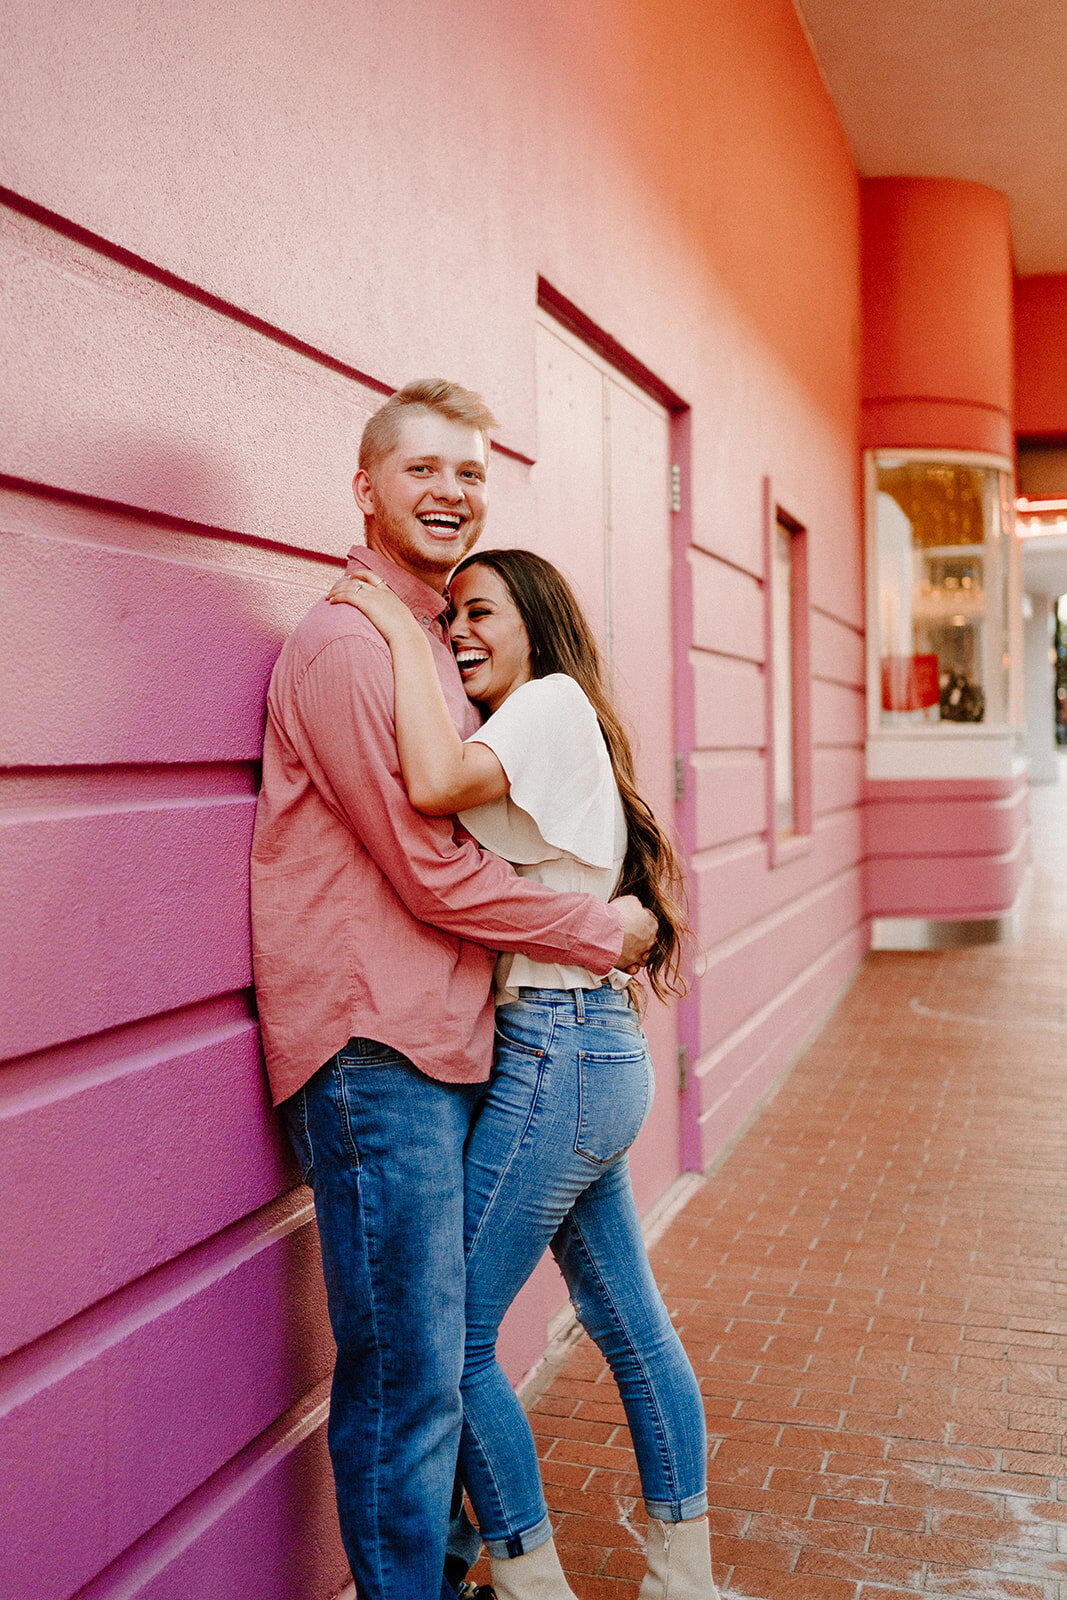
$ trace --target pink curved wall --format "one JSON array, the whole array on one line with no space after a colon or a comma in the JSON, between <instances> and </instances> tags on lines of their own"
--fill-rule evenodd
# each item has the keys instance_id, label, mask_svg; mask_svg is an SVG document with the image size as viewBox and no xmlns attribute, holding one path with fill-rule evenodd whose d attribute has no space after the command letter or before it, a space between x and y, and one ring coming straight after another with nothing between
<instances>
[{"instance_id":1,"label":"pink curved wall","mask_svg":"<svg viewBox=\"0 0 1067 1600\"><path fill-rule=\"evenodd\" d=\"M1012 325L1012 255L1007 198L981 185L949 178L866 178L862 185L864 342L863 347L863 447L906 446L982 450L1012 455L1013 338Z\"/></svg>"},{"instance_id":2,"label":"pink curved wall","mask_svg":"<svg viewBox=\"0 0 1067 1600\"><path fill-rule=\"evenodd\" d=\"M690 1046L691 1087L679 1100L674 1059L658 1060L660 1112L634 1157L643 1201L663 1191L687 1160L706 1161L785 1065L862 956L862 554L858 509L860 184L790 0L589 0L585 6L309 0L299 8L194 0L178 8L43 0L0 13L7 86L0 118L3 420L0 430L0 536L3 540L0 887L4 931L0 1127L5 1266L0 1363L0 1590L7 1600L325 1598L344 1585L321 1439L329 1350L308 1205L268 1111L257 1060L248 953L245 867L267 674L282 637L327 582L359 527L348 489L355 440L382 392L416 373L446 371L486 391L504 424L493 470L494 522L506 540L581 549L585 529L538 528L538 280L669 392L686 496L674 523L674 638L631 631L619 672L636 685L637 739L657 787L665 742L641 679L670 673L688 788L680 812L705 963L678 1027ZM765 484L808 535L814 826L805 850L772 866L766 836L764 501ZM516 1374L537 1355L562 1287L546 1268L511 1321L508 1350Z\"/></svg>"},{"instance_id":3,"label":"pink curved wall","mask_svg":"<svg viewBox=\"0 0 1067 1600\"><path fill-rule=\"evenodd\" d=\"M864 338L862 384L862 446L977 451L1013 456L1014 340L1012 252L1007 199L985 186L948 178L866 178L862 184ZM872 917L930 919L977 918L1001 915L1014 905L1026 863L1026 793L1023 779L992 783L886 781L867 785L865 902Z\"/></svg>"},{"instance_id":4,"label":"pink curved wall","mask_svg":"<svg viewBox=\"0 0 1067 1600\"><path fill-rule=\"evenodd\" d=\"M1003 916L1015 907L1029 858L1028 787L1024 778L1002 780L881 782L868 784L865 820L867 852L866 900L871 917L932 920L988 919Z\"/></svg>"},{"instance_id":5,"label":"pink curved wall","mask_svg":"<svg viewBox=\"0 0 1067 1600\"><path fill-rule=\"evenodd\" d=\"M1016 380L1016 430L1019 435L1042 437L1067 437L1067 274L1024 277L1015 280Z\"/></svg>"}]
</instances>

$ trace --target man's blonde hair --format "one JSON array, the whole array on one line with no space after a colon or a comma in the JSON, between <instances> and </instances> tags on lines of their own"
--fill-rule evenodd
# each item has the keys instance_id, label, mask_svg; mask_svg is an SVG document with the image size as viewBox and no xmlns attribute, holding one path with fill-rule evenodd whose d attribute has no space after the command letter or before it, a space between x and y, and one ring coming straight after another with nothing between
<instances>
[{"instance_id":1,"label":"man's blonde hair","mask_svg":"<svg viewBox=\"0 0 1067 1600\"><path fill-rule=\"evenodd\" d=\"M480 395L455 383L440 379L423 379L410 382L392 395L367 422L361 438L358 467L369 473L397 446L402 418L408 409L421 409L436 412L452 421L469 425L478 430L483 440L487 466L490 451L489 429L497 426L497 420Z\"/></svg>"}]
</instances>

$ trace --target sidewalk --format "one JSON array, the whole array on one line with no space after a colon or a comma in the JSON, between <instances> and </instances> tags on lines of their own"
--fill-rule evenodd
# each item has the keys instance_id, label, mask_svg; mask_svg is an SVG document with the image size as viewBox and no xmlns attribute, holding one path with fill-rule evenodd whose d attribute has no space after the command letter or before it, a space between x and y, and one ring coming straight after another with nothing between
<instances>
[{"instance_id":1,"label":"sidewalk","mask_svg":"<svg viewBox=\"0 0 1067 1600\"><path fill-rule=\"evenodd\" d=\"M1021 943L945 952L875 954L780 1091L654 1247L653 1265L704 1390L710 1435L710 1500L716 1575L725 1595L770 1600L893 1600L937 1594L975 1600L1067 1600L1067 1241L1067 784L1033 791L1036 869L1032 903ZM643 1569L643 1508L622 1409L597 1351L583 1337L531 1410L562 1559L581 1600L633 1600Z\"/></svg>"}]
</instances>

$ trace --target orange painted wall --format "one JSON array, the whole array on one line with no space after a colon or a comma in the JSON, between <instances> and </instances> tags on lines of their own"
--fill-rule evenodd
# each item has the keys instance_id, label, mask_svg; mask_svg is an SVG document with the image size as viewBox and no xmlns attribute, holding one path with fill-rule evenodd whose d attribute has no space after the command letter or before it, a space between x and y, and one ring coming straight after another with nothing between
<instances>
[{"instance_id":1,"label":"orange painted wall","mask_svg":"<svg viewBox=\"0 0 1067 1600\"><path fill-rule=\"evenodd\" d=\"M908 446L984 450L1012 454L1013 369L1011 241L1006 197L984 186L949 179L879 178L863 181L863 277L864 311L863 388L863 446Z\"/></svg>"},{"instance_id":2,"label":"orange painted wall","mask_svg":"<svg viewBox=\"0 0 1067 1600\"><path fill-rule=\"evenodd\" d=\"M1016 365L1016 430L1018 434L1034 436L1067 435L1067 274L1021 277L1015 281Z\"/></svg>"}]
</instances>

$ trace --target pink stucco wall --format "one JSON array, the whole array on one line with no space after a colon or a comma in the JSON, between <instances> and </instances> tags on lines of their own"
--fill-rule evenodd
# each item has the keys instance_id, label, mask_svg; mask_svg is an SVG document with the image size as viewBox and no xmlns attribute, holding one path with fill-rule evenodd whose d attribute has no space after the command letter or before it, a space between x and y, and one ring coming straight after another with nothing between
<instances>
[{"instance_id":1,"label":"pink stucco wall","mask_svg":"<svg viewBox=\"0 0 1067 1600\"><path fill-rule=\"evenodd\" d=\"M1007 197L984 185L945 178L890 177L866 179L862 185L864 320L863 361L863 446L909 446L998 452L1010 456L1013 450L1014 337L1012 248Z\"/></svg>"},{"instance_id":2,"label":"pink stucco wall","mask_svg":"<svg viewBox=\"0 0 1067 1600\"><path fill-rule=\"evenodd\" d=\"M714 1152L780 1070L853 969L867 943L861 894L862 584L858 502L859 188L837 121L789 0L590 0L585 6L311 0L300 6L35 2L4 7L0 30L7 88L1 117L0 534L3 539L0 892L4 931L0 1131L5 1263L0 1370L1 1591L7 1600L264 1595L318 1600L344 1585L322 1448L323 1389L330 1361L308 1206L265 1105L249 987L245 870L266 678L282 637L326 583L359 528L348 488L355 439L383 388L438 370L485 390L503 422L492 482L497 532L542 548L583 543L584 529L538 528L538 279L674 396L671 435L687 493L674 527L673 638L630 619L621 677L663 674L689 782L680 815L701 942L693 993L669 1036L690 1042L691 1088L679 1103L672 1048L657 1063L662 1112L634 1158L644 1202ZM814 821L804 848L772 862L766 839L764 509L768 483L775 503L808 530ZM513 1321L508 1349L516 1373L538 1352L561 1288L546 1269ZM663 730L637 687L633 711L650 785L662 785Z\"/></svg>"},{"instance_id":3,"label":"pink stucco wall","mask_svg":"<svg viewBox=\"0 0 1067 1600\"><path fill-rule=\"evenodd\" d=\"M1047 274L1016 279L1014 305L1016 337L1016 428L1020 435L1060 439L1067 434L1067 274Z\"/></svg>"}]
</instances>

